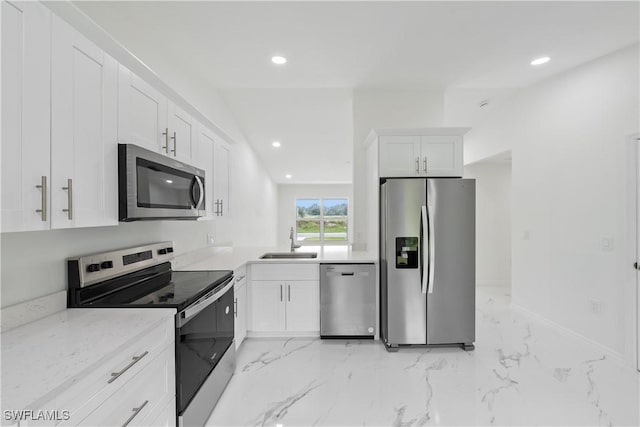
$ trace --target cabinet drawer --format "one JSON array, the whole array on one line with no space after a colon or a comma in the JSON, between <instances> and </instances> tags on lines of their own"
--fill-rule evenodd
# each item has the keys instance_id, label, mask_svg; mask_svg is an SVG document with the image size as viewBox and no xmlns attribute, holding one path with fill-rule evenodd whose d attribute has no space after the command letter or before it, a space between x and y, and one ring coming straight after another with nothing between
<instances>
[{"instance_id":1,"label":"cabinet drawer","mask_svg":"<svg viewBox=\"0 0 640 427\"><path fill-rule=\"evenodd\" d=\"M108 358L99 368L58 396L55 403L58 408L70 411L70 419L61 423L61 425L75 425L93 411L121 387L147 366L168 347L174 350L174 320L171 318L149 331L141 338L116 351L114 355ZM112 375L112 373L122 373L118 376Z\"/></svg>"},{"instance_id":2,"label":"cabinet drawer","mask_svg":"<svg viewBox=\"0 0 640 427\"><path fill-rule=\"evenodd\" d=\"M173 355L175 350L173 346L168 346L143 369L132 378L120 387L119 391L105 401L94 411L79 423L80 426L115 426L126 425L130 426L143 425L150 425L155 419L156 412L163 409L160 405L166 405L167 397L173 395L175 390L175 378L173 374Z\"/></svg>"},{"instance_id":3,"label":"cabinet drawer","mask_svg":"<svg viewBox=\"0 0 640 427\"><path fill-rule=\"evenodd\" d=\"M251 267L251 280L279 280L283 281L294 280L319 280L319 269L318 264L314 263L313 264L275 263L271 263L267 264L253 264Z\"/></svg>"}]
</instances>

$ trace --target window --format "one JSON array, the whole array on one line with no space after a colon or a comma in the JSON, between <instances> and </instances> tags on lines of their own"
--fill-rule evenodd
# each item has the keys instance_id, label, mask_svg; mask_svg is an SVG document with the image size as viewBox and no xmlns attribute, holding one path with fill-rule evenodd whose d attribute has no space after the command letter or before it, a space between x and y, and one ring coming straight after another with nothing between
<instances>
[{"instance_id":1,"label":"window","mask_svg":"<svg viewBox=\"0 0 640 427\"><path fill-rule=\"evenodd\" d=\"M315 244L319 243L346 242L348 238L348 199L344 198L307 198L303 199L296 199L296 234L298 242Z\"/></svg>"}]
</instances>

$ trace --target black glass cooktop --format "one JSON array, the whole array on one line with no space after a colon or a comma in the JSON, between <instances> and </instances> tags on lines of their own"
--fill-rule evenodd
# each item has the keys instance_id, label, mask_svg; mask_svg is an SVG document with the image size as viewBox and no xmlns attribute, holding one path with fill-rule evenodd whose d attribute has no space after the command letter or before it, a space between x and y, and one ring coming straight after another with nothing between
<instances>
[{"instance_id":1,"label":"black glass cooktop","mask_svg":"<svg viewBox=\"0 0 640 427\"><path fill-rule=\"evenodd\" d=\"M129 282L122 287L122 283L118 284L117 289L105 295L96 297L82 305L96 307L130 307L134 306L145 307L175 307L179 309L186 307L207 293L228 283L228 279L232 278L232 271L221 270L217 271L149 271L145 274L129 275Z\"/></svg>"}]
</instances>

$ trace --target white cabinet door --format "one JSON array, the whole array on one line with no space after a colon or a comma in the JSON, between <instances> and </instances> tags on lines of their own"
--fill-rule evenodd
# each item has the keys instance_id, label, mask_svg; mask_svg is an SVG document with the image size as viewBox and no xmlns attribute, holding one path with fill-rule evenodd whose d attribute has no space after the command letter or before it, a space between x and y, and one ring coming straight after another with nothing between
<instances>
[{"instance_id":1,"label":"white cabinet door","mask_svg":"<svg viewBox=\"0 0 640 427\"><path fill-rule=\"evenodd\" d=\"M231 147L227 144L217 139L215 143L214 160L214 211L216 216L230 216L230 173Z\"/></svg>"},{"instance_id":2,"label":"white cabinet door","mask_svg":"<svg viewBox=\"0 0 640 427\"><path fill-rule=\"evenodd\" d=\"M119 106L118 110L119 142L124 143L130 143L141 146L150 150L168 155L170 148L170 136L167 125L167 98L124 66L119 65Z\"/></svg>"},{"instance_id":3,"label":"white cabinet door","mask_svg":"<svg viewBox=\"0 0 640 427\"><path fill-rule=\"evenodd\" d=\"M174 157L181 161L190 163L193 156L193 151L195 146L196 128L196 123L192 117L172 102L168 101L168 126L170 135L169 138L169 155Z\"/></svg>"},{"instance_id":4,"label":"white cabinet door","mask_svg":"<svg viewBox=\"0 0 640 427\"><path fill-rule=\"evenodd\" d=\"M237 282L242 284L234 289L235 295L235 322L234 333L236 349L238 349L245 337L247 332L247 324L246 320L247 316L247 292L246 279L245 281Z\"/></svg>"},{"instance_id":5,"label":"white cabinet door","mask_svg":"<svg viewBox=\"0 0 640 427\"><path fill-rule=\"evenodd\" d=\"M51 82L52 86L51 161L51 228L58 228L117 225L117 157L118 65L116 61L57 16L52 17L52 57Z\"/></svg>"},{"instance_id":6,"label":"white cabinet door","mask_svg":"<svg viewBox=\"0 0 640 427\"><path fill-rule=\"evenodd\" d=\"M419 176L421 172L421 166L420 162L421 158L421 143L420 136L380 136L379 141L380 177L396 177Z\"/></svg>"},{"instance_id":7,"label":"white cabinet door","mask_svg":"<svg viewBox=\"0 0 640 427\"><path fill-rule=\"evenodd\" d=\"M319 282L315 281L295 281L295 282L286 282L286 331L319 331Z\"/></svg>"},{"instance_id":8,"label":"white cabinet door","mask_svg":"<svg viewBox=\"0 0 640 427\"><path fill-rule=\"evenodd\" d=\"M441 177L446 176L461 177L463 170L462 136L421 136L421 152L422 156L421 165L423 175Z\"/></svg>"},{"instance_id":9,"label":"white cabinet door","mask_svg":"<svg viewBox=\"0 0 640 427\"><path fill-rule=\"evenodd\" d=\"M196 148L194 158L192 163L205 171L205 205L206 215L200 219L214 219L214 189L213 185L214 179L214 156L215 134L199 123L197 127Z\"/></svg>"},{"instance_id":10,"label":"white cabinet door","mask_svg":"<svg viewBox=\"0 0 640 427\"><path fill-rule=\"evenodd\" d=\"M39 2L16 2L2 1L1 43L2 67L2 139L1 151L2 183L1 195L2 217L2 231L21 231L49 229L49 212L35 212L50 206L49 192L37 187L45 181L48 187L50 170L50 58L51 12Z\"/></svg>"},{"instance_id":11,"label":"white cabinet door","mask_svg":"<svg viewBox=\"0 0 640 427\"><path fill-rule=\"evenodd\" d=\"M252 317L251 321L252 325L252 331L263 332L284 331L286 327L285 320L285 305L284 300L285 286L284 282L278 281L252 281L251 285Z\"/></svg>"}]
</instances>

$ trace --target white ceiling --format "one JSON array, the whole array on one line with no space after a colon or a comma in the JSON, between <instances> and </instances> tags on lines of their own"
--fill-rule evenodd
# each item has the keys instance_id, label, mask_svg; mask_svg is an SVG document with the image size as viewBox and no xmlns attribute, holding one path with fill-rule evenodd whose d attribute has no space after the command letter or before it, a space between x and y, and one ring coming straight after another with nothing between
<instances>
[{"instance_id":1,"label":"white ceiling","mask_svg":"<svg viewBox=\"0 0 640 427\"><path fill-rule=\"evenodd\" d=\"M205 90L221 89L246 136L277 182L285 182L284 173L292 173L295 181L343 182L351 180L352 140L351 90L364 88L415 88L441 90L468 88L502 91L526 86L557 73L636 42L639 38L639 2L525 2L521 1L419 2L269 2L205 2L113 2L91 1L75 3L87 14L154 69L154 64L172 64ZM542 55L552 56L552 61L541 68L530 67L529 60ZM271 64L270 57L277 54L287 57L290 62L280 67ZM283 145L278 155L267 146L275 138L281 138Z\"/></svg>"}]
</instances>

